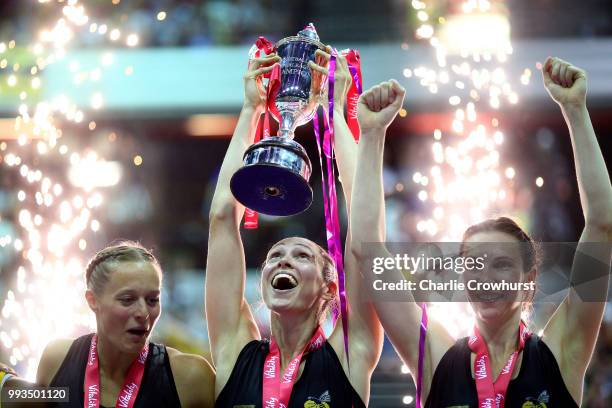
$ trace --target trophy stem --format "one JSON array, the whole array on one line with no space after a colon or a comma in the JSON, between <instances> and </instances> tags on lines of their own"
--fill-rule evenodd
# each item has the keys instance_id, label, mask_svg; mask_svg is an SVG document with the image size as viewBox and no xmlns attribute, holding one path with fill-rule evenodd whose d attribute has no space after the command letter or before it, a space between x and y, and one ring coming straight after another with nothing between
<instances>
[{"instance_id":1,"label":"trophy stem","mask_svg":"<svg viewBox=\"0 0 612 408\"><path fill-rule=\"evenodd\" d=\"M281 111L280 116L281 114L281 119L279 127L279 136L282 137L292 138L294 136L295 124L295 112L286 110L285 111Z\"/></svg>"}]
</instances>

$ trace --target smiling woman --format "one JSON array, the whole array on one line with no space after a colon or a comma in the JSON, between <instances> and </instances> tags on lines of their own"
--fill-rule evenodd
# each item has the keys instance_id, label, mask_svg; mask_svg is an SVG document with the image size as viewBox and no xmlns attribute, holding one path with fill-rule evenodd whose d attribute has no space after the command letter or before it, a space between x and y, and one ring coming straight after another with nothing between
<instances>
[{"instance_id":1,"label":"smiling woman","mask_svg":"<svg viewBox=\"0 0 612 408\"><path fill-rule=\"evenodd\" d=\"M231 194L230 178L242 165L243 155L252 143L264 105L265 97L262 91L262 76L273 69L279 59L275 54L252 60L244 77L245 102L221 168L210 212L210 229L205 290L206 316L213 360L217 371L215 390L217 407L231 408L236 406L301 408L306 406L365 407L369 398L370 378L381 352L383 336L372 305L361 298L361 279L352 255L350 236L347 240L345 264L348 307L348 333L344 333L342 325L337 324L327 339L321 327L322 320L338 296L338 284L335 264L325 250L306 238L295 237L283 239L272 246L262 267L261 288L264 302L270 311L271 339L262 339L248 304L244 298L246 274L244 250L240 234L240 223L245 210ZM348 209L355 166L356 144L344 118L344 106L350 78L346 60L338 55L334 81L334 129L338 168ZM323 66L311 65L314 75L326 71ZM348 355L345 348L344 338L348 338ZM319 57L331 57L319 50ZM348 367L349 355L351 367L350 373Z\"/></svg>"},{"instance_id":2,"label":"smiling woman","mask_svg":"<svg viewBox=\"0 0 612 408\"><path fill-rule=\"evenodd\" d=\"M441 323L432 319L427 326L426 316L416 302L376 302L376 311L389 338L414 377L417 388L417 403L426 407L470 406L524 407L538 405L577 407L582 402L585 373L590 362L599 331L606 303L612 238L612 189L609 175L586 106L587 75L584 71L558 58L548 58L542 70L544 86L553 100L559 104L570 132L585 223L572 266L569 291L546 325L541 336L531 334L522 318L523 308L531 304L538 263L536 246L530 237L511 219L504 217L484 221L467 229L461 247L461 255L486 259L483 270L473 269L464 271L467 294L476 318L474 335L454 341ZM359 148L359 164L355 177L361 181L355 187L351 223L354 239L363 242L384 242L384 201L382 179L382 164L384 148L384 132L364 133ZM594 273L597 278L593 291L597 296L595 302L583 299L580 292L580 284L591 280ZM383 244L375 255L385 258L390 256ZM503 282L521 284L504 291L499 284ZM394 277L404 277L399 269L384 272ZM371 254L357 253L357 258L365 262ZM405 300L414 300L408 291Z\"/></svg>"},{"instance_id":3,"label":"smiling woman","mask_svg":"<svg viewBox=\"0 0 612 408\"><path fill-rule=\"evenodd\" d=\"M323 299L319 308L316 312L320 325L324 320L328 311L333 309L337 302L337 274L333 261L327 252L317 244L307 239L299 237L292 237L281 240L272 247L262 268L262 292L264 301L270 310L274 310L274 300L289 299L292 294L297 294L298 291L309 291L304 289L318 280L317 275L321 275L324 284L329 286L329 292ZM301 295L301 302L309 302L308 295ZM290 261L291 257L297 260L295 267Z\"/></svg>"},{"instance_id":4,"label":"smiling woman","mask_svg":"<svg viewBox=\"0 0 612 408\"><path fill-rule=\"evenodd\" d=\"M161 313L160 301L162 272L158 262L151 252L134 242L124 242L102 249L88 264L86 274L87 290L85 296L90 309L96 314L97 332L73 339L51 341L43 352L37 374L37 381L40 385L56 387L68 387L70 391L70 402L57 405L64 407L84 407L116 406L151 407L212 407L214 395L214 371L202 356L185 354L165 346L149 342L149 338Z\"/></svg>"}]
</instances>

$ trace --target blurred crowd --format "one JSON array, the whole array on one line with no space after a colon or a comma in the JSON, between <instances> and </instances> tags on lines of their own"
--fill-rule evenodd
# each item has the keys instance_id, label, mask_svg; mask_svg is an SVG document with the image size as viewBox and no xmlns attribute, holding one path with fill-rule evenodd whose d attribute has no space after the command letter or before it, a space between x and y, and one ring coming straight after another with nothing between
<instances>
[{"instance_id":1,"label":"blurred crowd","mask_svg":"<svg viewBox=\"0 0 612 408\"><path fill-rule=\"evenodd\" d=\"M88 23L77 41L86 46L109 46L108 33L114 28L139 34L140 40L139 45L146 47L166 47L250 44L262 34L274 41L297 32L308 22L313 21L321 33L325 33L326 41L335 42L358 41L394 41L404 33L406 21L407 2L383 1L374 5L365 0L325 2L320 0L287 2L279 0L186 0L182 1L160 0L106 0L83 2L91 19L109 28L102 33L87 33ZM24 1L8 0L0 3L0 38L30 41L30 28L48 26L50 22L55 22L58 18L55 7L37 7L35 13L24 12L29 7Z\"/></svg>"},{"instance_id":2,"label":"blurred crowd","mask_svg":"<svg viewBox=\"0 0 612 408\"><path fill-rule=\"evenodd\" d=\"M301 0L288 2L279 0L94 0L79 2L85 5L90 16L100 24L138 34L141 47L164 47L250 44L261 34L275 41L297 31L312 20L328 42L396 42L410 40L418 23L409 0L387 0L372 2L365 0ZM598 37L612 35L612 10L606 0L585 0L578 2L571 0L511 0L505 2L512 11L510 16L514 38L571 37ZM6 0L0 2L0 39L30 40L31 27L41 27L57 19L56 9L48 3L33 10L28 1ZM447 14L455 5L451 0L433 0L427 2L434 18ZM78 38L82 45L93 46L109 45L108 35L90 34Z\"/></svg>"}]
</instances>

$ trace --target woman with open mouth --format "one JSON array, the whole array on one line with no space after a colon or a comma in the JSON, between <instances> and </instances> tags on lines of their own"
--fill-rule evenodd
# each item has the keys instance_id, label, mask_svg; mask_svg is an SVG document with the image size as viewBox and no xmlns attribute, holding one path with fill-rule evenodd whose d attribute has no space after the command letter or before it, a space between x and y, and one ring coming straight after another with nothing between
<instances>
[{"instance_id":1,"label":"woman with open mouth","mask_svg":"<svg viewBox=\"0 0 612 408\"><path fill-rule=\"evenodd\" d=\"M242 165L243 154L252 143L259 118L264 109L265 97L261 90L261 76L272 70L279 60L275 54L251 60L245 77L245 101L233 136L223 162L211 207L209 240L205 292L206 313L211 349L216 370L216 407L277 407L300 408L313 406L328 407L365 407L369 398L370 379L381 352L383 335L372 305L361 298L360 278L350 250L346 250L345 266L347 283L348 315L348 334L338 322L329 338L325 337L320 325L338 296L337 274L333 261L324 249L308 239L297 237L284 239L272 246L262 267L261 288L264 303L270 309L271 340L263 340L244 295L246 271L243 246L240 235L240 224L245 208L235 200L230 190L230 178ZM356 144L344 118L344 105L351 80L346 60L338 55L334 79L334 127L337 161L344 194L349 209L356 155ZM314 75L327 73L325 61L319 59L317 64L309 63ZM328 61L330 56L317 50L318 56ZM344 347L345 333L348 340L348 356ZM402 106L399 100L396 112ZM345 246L350 249L350 239Z\"/></svg>"},{"instance_id":2,"label":"woman with open mouth","mask_svg":"<svg viewBox=\"0 0 612 408\"><path fill-rule=\"evenodd\" d=\"M184 353L148 341L161 312L160 300L162 273L159 263L151 252L134 242L122 242L99 251L88 264L86 272L87 289L85 295L87 303L96 316L97 332L73 339L51 341L44 350L37 372L37 383L42 386L59 387L69 387L69 402L49 405L65 407L132 407L137 408L168 407L212 407L214 403L214 370L203 357Z\"/></svg>"},{"instance_id":3,"label":"woman with open mouth","mask_svg":"<svg viewBox=\"0 0 612 408\"><path fill-rule=\"evenodd\" d=\"M478 288L494 288L504 281L528 285L536 280L538 258L535 243L513 220L503 217L484 221L466 229L461 248L461 255L473 257L488 255L483 270L465 272L464 280L487 285L470 286L476 290L467 290L467 296L475 313L476 323L473 336L455 341L440 323L430 320L428 328L426 317L410 292L406 292L406 302L375 302L377 313L386 332L400 356L408 366L417 385L417 406L434 407L524 407L529 406L568 407L581 405L584 377L595 346L604 310L608 284L612 233L612 189L609 175L586 108L587 75L584 71L558 58L548 58L542 70L545 87L552 99L560 105L570 133L585 224L573 262L569 292L547 324L541 336L531 334L521 318L521 311L533 299L533 290L485 291ZM351 214L352 242L384 242L384 203L382 173L385 128L366 129L362 127L356 179L361 181L355 186ZM390 257L383 244L373 253L365 253L358 244L353 249L359 262L368 263L371 256ZM399 270L386 271L390 280L403 278ZM372 96L366 93L361 97L376 99L385 98L378 89ZM588 288L590 299L583 300L583 288Z\"/></svg>"}]
</instances>

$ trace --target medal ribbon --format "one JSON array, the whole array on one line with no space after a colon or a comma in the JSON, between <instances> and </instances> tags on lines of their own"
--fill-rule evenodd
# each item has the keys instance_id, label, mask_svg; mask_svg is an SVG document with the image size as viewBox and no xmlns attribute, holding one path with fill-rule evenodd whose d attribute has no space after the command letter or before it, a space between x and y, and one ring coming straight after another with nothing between
<instances>
[{"instance_id":1,"label":"medal ribbon","mask_svg":"<svg viewBox=\"0 0 612 408\"><path fill-rule=\"evenodd\" d=\"M468 344L470 350L476 354L474 365L474 373L478 397L478 408L503 408L505 404L505 397L516 361L519 352L523 350L526 341L531 335L524 324L521 320L519 327L518 336L519 344L518 349L511 354L506 364L494 383L490 366L490 359L487 346L477 327L475 329L475 334L469 339Z\"/></svg>"},{"instance_id":2,"label":"medal ribbon","mask_svg":"<svg viewBox=\"0 0 612 408\"><path fill-rule=\"evenodd\" d=\"M124 383L120 391L116 404L116 408L132 408L134 404L143 379L145 365L148 354L148 343L142 350L139 355L130 366ZM88 360L85 371L84 408L99 408L100 404L100 396L101 392L100 387L99 362L97 347L97 335L92 336Z\"/></svg>"},{"instance_id":3,"label":"medal ribbon","mask_svg":"<svg viewBox=\"0 0 612 408\"><path fill-rule=\"evenodd\" d=\"M270 350L265 359L263 370L263 399L262 408L285 408L288 406L292 391L303 355L307 351L311 352L322 347L326 339L322 328L319 326L308 343L300 353L289 362L285 371L281 377L280 354L280 350L273 336L271 337Z\"/></svg>"}]
</instances>

